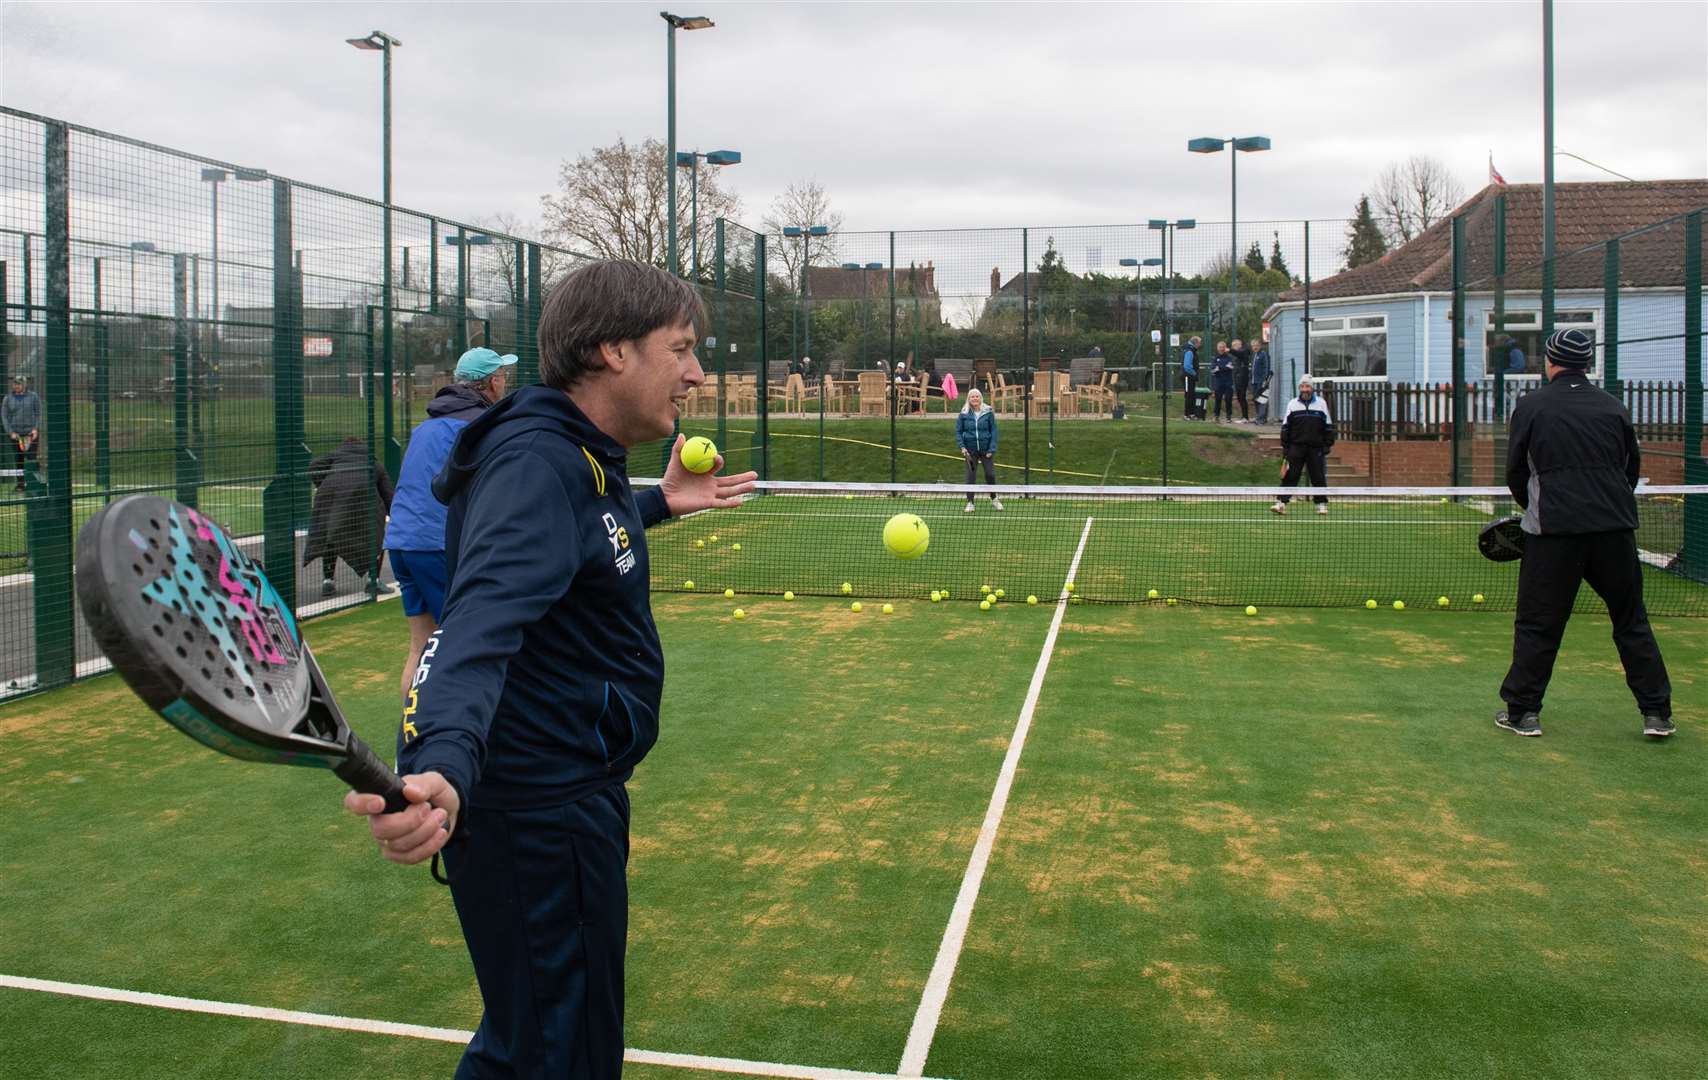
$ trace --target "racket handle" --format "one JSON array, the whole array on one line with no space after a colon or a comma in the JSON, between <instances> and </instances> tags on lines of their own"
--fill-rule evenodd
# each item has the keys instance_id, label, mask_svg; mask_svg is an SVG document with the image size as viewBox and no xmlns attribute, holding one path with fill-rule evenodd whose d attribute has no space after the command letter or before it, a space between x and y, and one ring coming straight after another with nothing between
<instances>
[{"instance_id":1,"label":"racket handle","mask_svg":"<svg viewBox=\"0 0 1708 1080\"><path fill-rule=\"evenodd\" d=\"M358 792L382 795L385 799L385 813L395 813L404 810L409 805L403 794L403 783L396 773L373 753L365 743L352 733L348 745L348 757L334 769L334 773Z\"/></svg>"}]
</instances>

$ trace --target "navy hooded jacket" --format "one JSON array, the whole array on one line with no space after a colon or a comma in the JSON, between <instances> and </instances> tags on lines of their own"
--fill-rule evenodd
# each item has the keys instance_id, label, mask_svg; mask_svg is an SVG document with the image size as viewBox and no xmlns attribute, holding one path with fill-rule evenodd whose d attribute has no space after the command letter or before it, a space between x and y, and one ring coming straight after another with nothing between
<instances>
[{"instance_id":1,"label":"navy hooded jacket","mask_svg":"<svg viewBox=\"0 0 1708 1080\"><path fill-rule=\"evenodd\" d=\"M466 805L510 809L570 802L626 780L657 739L663 676L662 650L649 604L649 573L644 528L669 516L663 493L655 487L635 495L625 474L626 451L601 431L560 391L537 385L518 390L467 426L434 484L434 493L448 505L446 548L450 583L442 626L424 649L399 734L400 773L441 772Z\"/></svg>"}]
</instances>

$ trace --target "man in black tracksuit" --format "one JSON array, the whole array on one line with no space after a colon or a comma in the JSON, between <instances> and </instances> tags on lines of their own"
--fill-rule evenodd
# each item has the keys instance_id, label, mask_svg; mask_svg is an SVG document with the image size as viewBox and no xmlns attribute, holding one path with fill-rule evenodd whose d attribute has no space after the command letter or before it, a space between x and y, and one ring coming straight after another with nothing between
<instances>
[{"instance_id":1,"label":"man in black tracksuit","mask_svg":"<svg viewBox=\"0 0 1708 1080\"><path fill-rule=\"evenodd\" d=\"M1288 488L1297 487L1303 473L1308 472L1312 485L1318 492L1314 497L1317 514L1328 514L1327 497L1322 492L1326 487L1326 454L1333 446L1336 438L1334 426L1326 402L1315 393L1313 382L1308 376L1300 380L1298 396L1288 404L1281 426L1280 439L1285 461L1282 486ZM1293 495L1284 492L1269 509L1276 514L1284 514Z\"/></svg>"},{"instance_id":2,"label":"man in black tracksuit","mask_svg":"<svg viewBox=\"0 0 1708 1080\"><path fill-rule=\"evenodd\" d=\"M630 261L590 263L566 276L547 300L538 329L542 380L496 404L463 430L432 490L447 505L446 552L450 584L441 625L422 652L400 726L398 760L411 807L387 816L375 796L350 794L345 806L366 816L387 857L402 864L423 861L443 849L453 896L486 1011L456 1073L458 1080L618 1077L621 1069L629 804L624 784L658 737L664 658L650 610L645 528L672 515L733 504L754 477L688 473L674 454L661 485L636 494L625 473L627 447L669 435L686 394L705 379L693 352L703 311L694 290L665 272Z\"/></svg>"},{"instance_id":3,"label":"man in black tracksuit","mask_svg":"<svg viewBox=\"0 0 1708 1080\"><path fill-rule=\"evenodd\" d=\"M1506 483L1523 512L1522 527L1526 534L1515 621L1513 661L1499 693L1507 707L1496 714L1497 725L1521 735L1540 736L1539 712L1580 583L1586 580L1606 604L1612 621L1614 642L1642 716L1646 735L1661 737L1672 733L1669 679L1642 601L1642 570L1633 533L1639 522L1633 491L1639 479L1640 455L1630 416L1622 404L1588 381L1586 370L1593 357L1593 342L1582 330L1571 329L1555 332L1546 343L1548 384L1521 399L1511 414Z\"/></svg>"}]
</instances>

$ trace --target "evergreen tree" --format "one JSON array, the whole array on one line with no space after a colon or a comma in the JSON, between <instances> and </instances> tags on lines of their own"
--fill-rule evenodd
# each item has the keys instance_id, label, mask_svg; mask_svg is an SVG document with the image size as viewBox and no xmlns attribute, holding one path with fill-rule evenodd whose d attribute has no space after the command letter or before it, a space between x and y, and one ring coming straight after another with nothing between
<instances>
[{"instance_id":1,"label":"evergreen tree","mask_svg":"<svg viewBox=\"0 0 1708 1080\"><path fill-rule=\"evenodd\" d=\"M1387 251L1387 244L1373 214L1368 195L1362 195L1357 205L1354 219L1348 228L1347 243L1344 253L1347 268L1351 269L1379 260Z\"/></svg>"},{"instance_id":2,"label":"evergreen tree","mask_svg":"<svg viewBox=\"0 0 1708 1080\"><path fill-rule=\"evenodd\" d=\"M1040 291L1055 293L1064 293L1069 291L1075 279L1066 267L1065 262L1054 246L1054 240L1051 236L1046 243L1046 250L1038 262L1037 269Z\"/></svg>"},{"instance_id":3,"label":"evergreen tree","mask_svg":"<svg viewBox=\"0 0 1708 1080\"><path fill-rule=\"evenodd\" d=\"M1253 273L1260 274L1267 268L1259 243L1254 240L1243 261L1243 265L1251 269Z\"/></svg>"},{"instance_id":4,"label":"evergreen tree","mask_svg":"<svg viewBox=\"0 0 1708 1080\"><path fill-rule=\"evenodd\" d=\"M1268 265L1269 270L1278 271L1291 279L1292 276L1281 252L1278 233L1276 232Z\"/></svg>"}]
</instances>

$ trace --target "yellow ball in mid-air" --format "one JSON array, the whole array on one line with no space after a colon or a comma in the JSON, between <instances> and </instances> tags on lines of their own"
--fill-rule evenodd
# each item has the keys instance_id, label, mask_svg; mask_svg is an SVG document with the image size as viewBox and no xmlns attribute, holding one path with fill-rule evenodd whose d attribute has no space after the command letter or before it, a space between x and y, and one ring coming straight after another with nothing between
<instances>
[{"instance_id":1,"label":"yellow ball in mid-air","mask_svg":"<svg viewBox=\"0 0 1708 1080\"><path fill-rule=\"evenodd\" d=\"M883 614L891 614L895 611L893 605L889 603L885 603L881 610Z\"/></svg>"},{"instance_id":2,"label":"yellow ball in mid-air","mask_svg":"<svg viewBox=\"0 0 1708 1080\"><path fill-rule=\"evenodd\" d=\"M1404 610L1406 605L1403 600L1395 600L1392 605L1393 609L1397 611Z\"/></svg>"},{"instance_id":3,"label":"yellow ball in mid-air","mask_svg":"<svg viewBox=\"0 0 1708 1080\"><path fill-rule=\"evenodd\" d=\"M1148 591L1147 598L1151 600L1156 600L1160 597L1159 591L1153 588Z\"/></svg>"},{"instance_id":4,"label":"yellow ball in mid-air","mask_svg":"<svg viewBox=\"0 0 1708 1080\"><path fill-rule=\"evenodd\" d=\"M843 582L840 587L841 594L848 595L852 594L852 585L848 582Z\"/></svg>"},{"instance_id":5,"label":"yellow ball in mid-air","mask_svg":"<svg viewBox=\"0 0 1708 1080\"><path fill-rule=\"evenodd\" d=\"M1038 604L1038 597L1035 595L1028 595L1026 602L1029 605L1034 606Z\"/></svg>"},{"instance_id":6,"label":"yellow ball in mid-air","mask_svg":"<svg viewBox=\"0 0 1708 1080\"><path fill-rule=\"evenodd\" d=\"M733 610L733 618L739 620L744 619L746 615L745 611L739 607Z\"/></svg>"},{"instance_id":7,"label":"yellow ball in mid-air","mask_svg":"<svg viewBox=\"0 0 1708 1080\"><path fill-rule=\"evenodd\" d=\"M679 456L683 467L692 473L703 474L712 470L715 466L718 451L711 439L701 436L696 436L686 440L682 445Z\"/></svg>"},{"instance_id":8,"label":"yellow ball in mid-air","mask_svg":"<svg viewBox=\"0 0 1708 1080\"><path fill-rule=\"evenodd\" d=\"M979 607L981 611L990 611L992 604L989 598L980 600Z\"/></svg>"},{"instance_id":9,"label":"yellow ball in mid-air","mask_svg":"<svg viewBox=\"0 0 1708 1080\"><path fill-rule=\"evenodd\" d=\"M934 603L940 602L942 598L941 592L937 590L933 590L930 594L930 600Z\"/></svg>"},{"instance_id":10,"label":"yellow ball in mid-air","mask_svg":"<svg viewBox=\"0 0 1708 1080\"><path fill-rule=\"evenodd\" d=\"M683 587L686 590L692 591L695 587L694 581L690 579L685 581Z\"/></svg>"},{"instance_id":11,"label":"yellow ball in mid-air","mask_svg":"<svg viewBox=\"0 0 1708 1080\"><path fill-rule=\"evenodd\" d=\"M856 601L851 604L850 610L855 613L860 613L863 609L862 602Z\"/></svg>"},{"instance_id":12,"label":"yellow ball in mid-air","mask_svg":"<svg viewBox=\"0 0 1708 1080\"><path fill-rule=\"evenodd\" d=\"M734 590L727 587L723 594L726 599L734 599L736 594Z\"/></svg>"},{"instance_id":13,"label":"yellow ball in mid-air","mask_svg":"<svg viewBox=\"0 0 1708 1080\"><path fill-rule=\"evenodd\" d=\"M784 591L783 598L786 602L795 600L795 594L791 591Z\"/></svg>"},{"instance_id":14,"label":"yellow ball in mid-air","mask_svg":"<svg viewBox=\"0 0 1708 1080\"><path fill-rule=\"evenodd\" d=\"M921 517L912 513L900 513L891 517L885 524L882 531L883 543L890 552L899 558L909 560L918 558L925 553L929 544L930 530Z\"/></svg>"},{"instance_id":15,"label":"yellow ball in mid-air","mask_svg":"<svg viewBox=\"0 0 1708 1080\"><path fill-rule=\"evenodd\" d=\"M1485 602L1484 594L1478 593L1473 596L1473 604L1481 604Z\"/></svg>"},{"instance_id":16,"label":"yellow ball in mid-air","mask_svg":"<svg viewBox=\"0 0 1708 1080\"><path fill-rule=\"evenodd\" d=\"M1442 596L1438 598L1437 603L1439 607L1445 608L1450 606L1450 598L1446 596Z\"/></svg>"}]
</instances>

